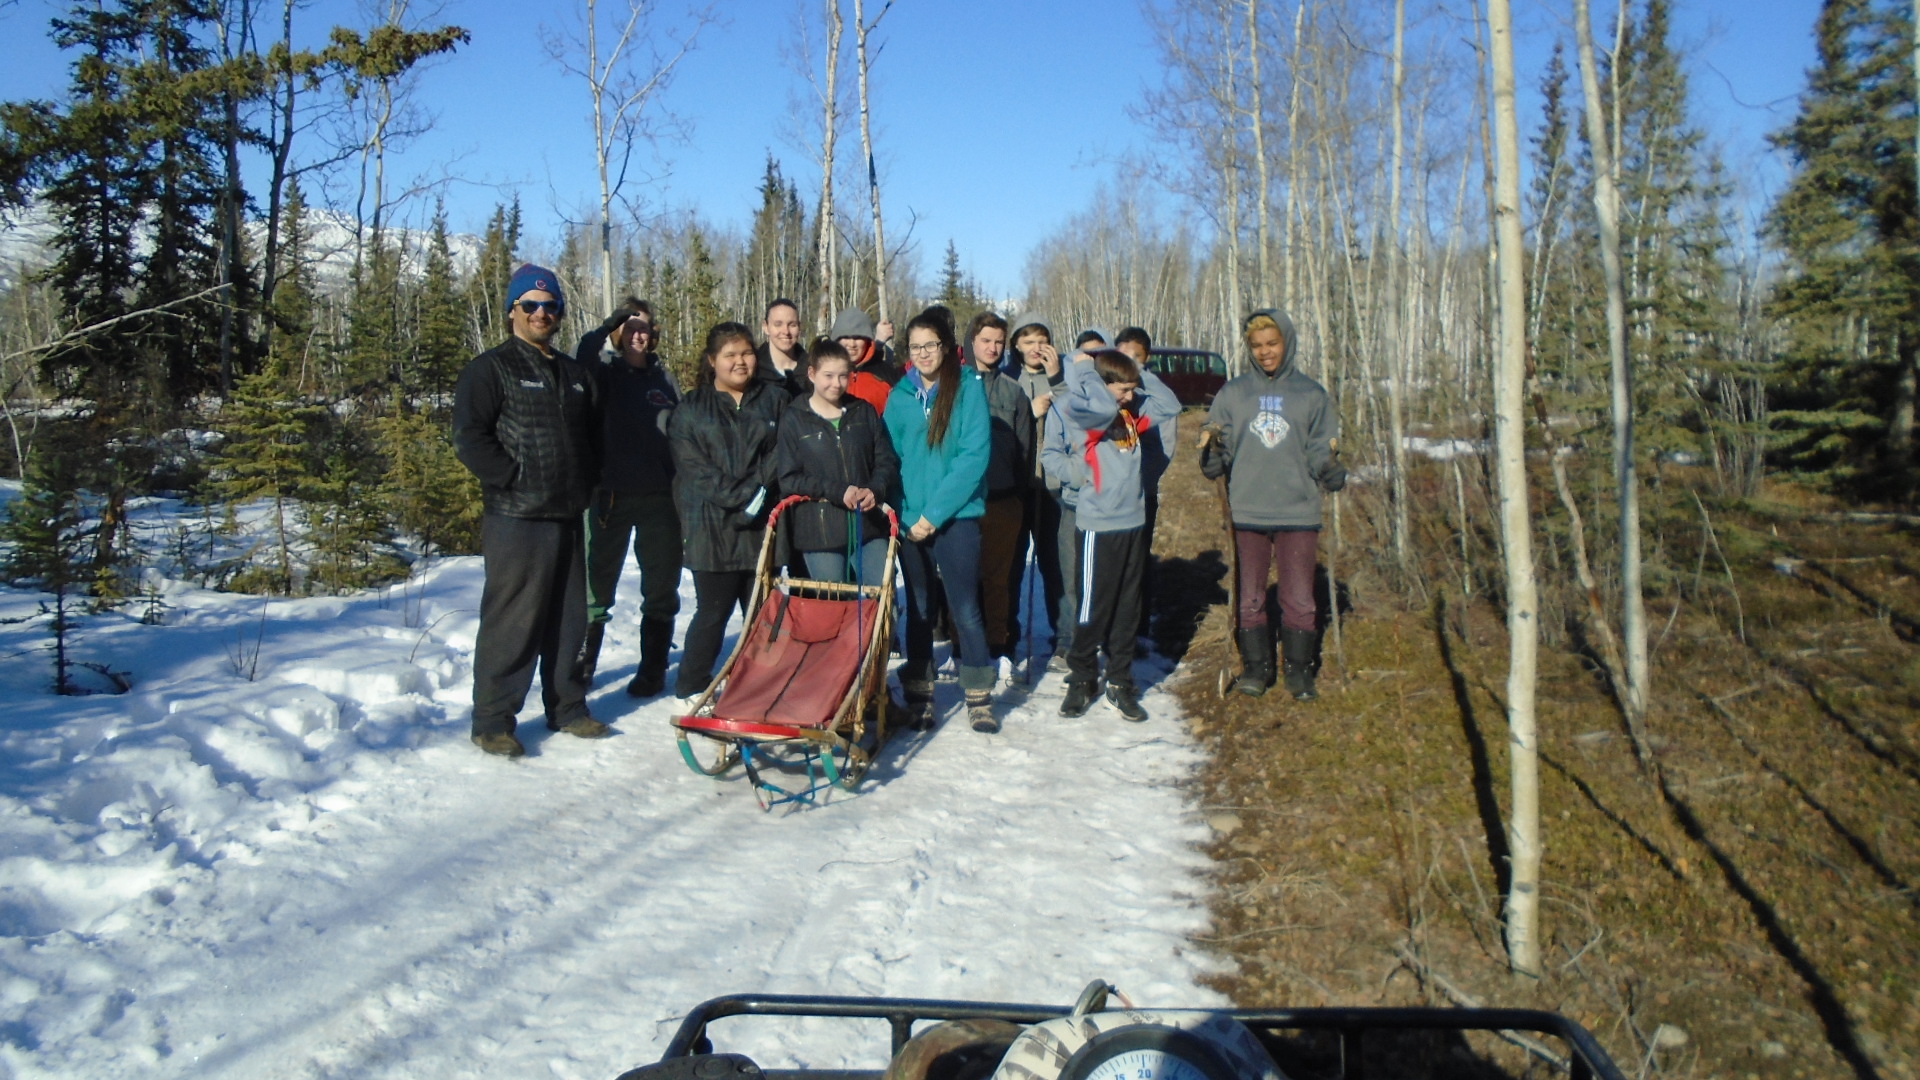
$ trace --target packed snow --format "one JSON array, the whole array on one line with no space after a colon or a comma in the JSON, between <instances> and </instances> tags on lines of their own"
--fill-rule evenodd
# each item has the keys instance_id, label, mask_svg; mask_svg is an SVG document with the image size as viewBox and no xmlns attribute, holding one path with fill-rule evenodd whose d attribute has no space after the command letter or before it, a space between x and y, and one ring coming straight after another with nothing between
<instances>
[{"instance_id":1,"label":"packed snow","mask_svg":"<svg viewBox=\"0 0 1920 1080\"><path fill-rule=\"evenodd\" d=\"M611 1077L656 1058L687 1009L710 996L747 991L1068 1002L1090 978L1108 978L1143 1006L1220 1004L1198 981L1220 964L1190 942L1206 928L1206 830L1186 784L1202 761L1164 687L1168 665L1150 656L1138 666L1152 720L1128 725L1102 705L1078 721L1059 719L1060 675L1002 693L1003 734L979 735L965 725L956 685L941 683L942 728L892 741L858 794L835 792L823 805L763 813L738 773L718 781L692 773L677 757L665 699L637 703L622 692L637 650L628 571L591 706L618 734L591 742L545 731L535 689L520 728L530 756L516 762L484 756L466 738L481 561L454 557L427 565L406 585L344 597L280 600L206 591L174 577L152 579L158 601L84 618L73 642L77 658L128 678L130 693L52 696L41 594L0 588L0 625L0 689L9 705L0 740L0 1074L17 1077ZM887 1052L884 1026L732 1020L724 1038L770 1067L879 1067ZM197 513L164 499L141 507L143 526L164 537Z\"/></svg>"}]
</instances>

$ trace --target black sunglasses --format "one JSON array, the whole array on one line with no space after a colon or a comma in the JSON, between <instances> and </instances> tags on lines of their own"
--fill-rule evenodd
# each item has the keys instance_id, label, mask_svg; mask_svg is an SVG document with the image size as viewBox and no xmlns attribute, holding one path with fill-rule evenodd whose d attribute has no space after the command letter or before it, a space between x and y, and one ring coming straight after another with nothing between
<instances>
[{"instance_id":1,"label":"black sunglasses","mask_svg":"<svg viewBox=\"0 0 1920 1080\"><path fill-rule=\"evenodd\" d=\"M561 301L544 301L520 300L516 305L523 314L531 315L542 309L558 316L561 312Z\"/></svg>"}]
</instances>

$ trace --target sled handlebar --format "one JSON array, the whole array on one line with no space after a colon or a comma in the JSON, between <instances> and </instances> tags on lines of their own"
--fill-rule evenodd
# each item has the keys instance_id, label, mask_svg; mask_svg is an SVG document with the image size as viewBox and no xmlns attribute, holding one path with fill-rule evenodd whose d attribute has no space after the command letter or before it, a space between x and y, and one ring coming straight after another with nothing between
<instances>
[{"instance_id":1,"label":"sled handlebar","mask_svg":"<svg viewBox=\"0 0 1920 1080\"><path fill-rule=\"evenodd\" d=\"M770 530L775 528L779 519L789 507L813 501L827 502L832 506L831 500L817 500L811 497L797 494L788 496L776 504L770 513L766 527ZM892 506L882 502L878 507L885 515L889 524L890 536L897 537L900 531L898 515Z\"/></svg>"}]
</instances>

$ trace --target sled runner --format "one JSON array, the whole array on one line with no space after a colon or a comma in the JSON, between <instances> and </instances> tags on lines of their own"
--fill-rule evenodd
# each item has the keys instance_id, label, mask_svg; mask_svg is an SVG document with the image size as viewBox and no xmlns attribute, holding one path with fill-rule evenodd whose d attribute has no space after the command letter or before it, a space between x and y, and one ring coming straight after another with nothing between
<instances>
[{"instance_id":1,"label":"sled runner","mask_svg":"<svg viewBox=\"0 0 1920 1080\"><path fill-rule=\"evenodd\" d=\"M1467 1032L1490 1032L1523 1050L1530 1061L1571 1080L1624 1080L1623 1074L1589 1031L1557 1013L1524 1009L1404 1007L1176 1010L1136 1007L1106 982L1095 980L1072 1006L884 998L742 995L710 999L688 1013L659 1062L626 1071L617 1080L1366 1080L1370 1075L1405 1080L1503 1074L1464 1038ZM731 1017L803 1017L845 1020L848 1035L866 1034L881 1020L891 1028L891 1046L883 1059L877 1046L869 1068L803 1068L766 1071L719 1039L715 1023ZM729 1034L742 1035L751 1022L725 1024Z\"/></svg>"},{"instance_id":2,"label":"sled runner","mask_svg":"<svg viewBox=\"0 0 1920 1080\"><path fill-rule=\"evenodd\" d=\"M809 500L793 495L776 505L768 519L742 635L730 657L687 715L673 717L681 756L695 772L718 777L741 763L763 810L785 803L814 803L819 793L836 786L851 791L857 787L886 736L890 706L886 670L893 630L894 568L898 545L898 518L891 507L884 507L890 529L885 570L878 587L819 581L774 573L779 525L786 509ZM804 785L789 790L769 780L768 772L804 774Z\"/></svg>"}]
</instances>

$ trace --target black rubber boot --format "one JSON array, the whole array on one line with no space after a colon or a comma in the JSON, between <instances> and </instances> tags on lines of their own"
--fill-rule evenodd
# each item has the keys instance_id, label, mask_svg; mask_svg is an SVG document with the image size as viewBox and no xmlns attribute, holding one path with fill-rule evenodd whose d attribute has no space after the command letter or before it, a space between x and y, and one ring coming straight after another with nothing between
<instances>
[{"instance_id":1,"label":"black rubber boot","mask_svg":"<svg viewBox=\"0 0 1920 1080\"><path fill-rule=\"evenodd\" d=\"M672 619L647 618L642 620L640 628L641 656L637 672L626 688L627 695L646 699L664 692L673 625Z\"/></svg>"},{"instance_id":2,"label":"black rubber boot","mask_svg":"<svg viewBox=\"0 0 1920 1080\"><path fill-rule=\"evenodd\" d=\"M1315 684L1320 638L1320 633L1316 631L1283 630L1281 634L1287 692L1297 701L1312 701L1318 697Z\"/></svg>"},{"instance_id":3,"label":"black rubber boot","mask_svg":"<svg viewBox=\"0 0 1920 1080\"><path fill-rule=\"evenodd\" d=\"M1236 691L1250 697L1261 697L1275 683L1275 650L1273 629L1270 625L1243 629L1236 632L1236 639L1244 669L1232 688Z\"/></svg>"},{"instance_id":4,"label":"black rubber boot","mask_svg":"<svg viewBox=\"0 0 1920 1080\"><path fill-rule=\"evenodd\" d=\"M604 621L588 623L586 636L576 662L580 681L584 684L591 684L597 670L597 664L603 642L606 626Z\"/></svg>"}]
</instances>

